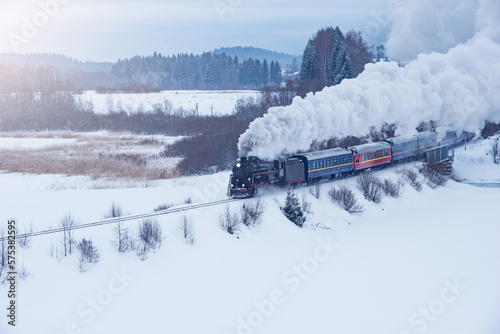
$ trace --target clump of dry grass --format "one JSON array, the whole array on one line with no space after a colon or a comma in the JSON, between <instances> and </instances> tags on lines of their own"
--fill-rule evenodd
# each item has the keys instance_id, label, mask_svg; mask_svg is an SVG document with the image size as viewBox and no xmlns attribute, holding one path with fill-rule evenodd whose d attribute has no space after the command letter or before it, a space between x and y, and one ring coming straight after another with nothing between
<instances>
[{"instance_id":1,"label":"clump of dry grass","mask_svg":"<svg viewBox=\"0 0 500 334\"><path fill-rule=\"evenodd\" d=\"M175 178L179 174L174 170L157 163L149 163L157 157L141 152L141 137L121 134L117 136L109 135L90 135L55 132L45 133L19 133L19 137L15 137L16 133L3 133L1 137L30 138L60 138L64 135L68 138L77 138L77 142L64 145L56 145L38 149L17 148L13 149L0 149L0 170L17 173L43 174L83 175L97 179L102 177L111 178L126 178L150 180ZM163 149L163 145L158 145L158 152Z\"/></svg>"}]
</instances>

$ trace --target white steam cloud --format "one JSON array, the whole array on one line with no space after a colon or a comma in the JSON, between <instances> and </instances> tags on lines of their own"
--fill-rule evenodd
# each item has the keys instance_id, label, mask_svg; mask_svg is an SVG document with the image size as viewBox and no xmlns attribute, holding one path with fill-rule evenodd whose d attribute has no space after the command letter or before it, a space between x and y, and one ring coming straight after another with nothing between
<instances>
[{"instance_id":1,"label":"white steam cloud","mask_svg":"<svg viewBox=\"0 0 500 334\"><path fill-rule=\"evenodd\" d=\"M423 14L432 12L434 24L447 37L440 48L448 53L421 54L404 67L400 67L394 62L384 62L367 65L365 71L355 79L345 80L339 85L326 88L314 95L310 94L303 99L296 97L290 106L271 108L267 114L251 123L248 130L240 137L238 145L241 155L254 155L266 159L272 159L283 154L308 149L313 140L326 140L333 136L366 135L370 126L380 127L385 122L398 124L399 135L413 132L421 121L435 120L440 125L456 130L476 131L484 126L486 120L500 122L500 3L494 0L462 1L409 0L394 20L394 27L389 40L393 45L392 50L404 50L404 46L411 49L414 42L424 51L435 48L436 38L422 26L424 33L416 33L414 39L404 37L406 29L415 29L418 19L423 26L428 18ZM460 33L447 34L462 23L466 21L467 25ZM403 32L401 38L394 37L398 30ZM464 42L451 48L451 43ZM449 17L450 11L457 17Z\"/></svg>"}]
</instances>

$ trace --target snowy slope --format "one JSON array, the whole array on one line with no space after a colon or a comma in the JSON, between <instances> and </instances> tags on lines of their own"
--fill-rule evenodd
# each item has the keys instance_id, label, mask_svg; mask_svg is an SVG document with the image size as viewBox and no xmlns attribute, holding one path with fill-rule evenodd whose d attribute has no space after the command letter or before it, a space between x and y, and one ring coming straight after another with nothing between
<instances>
[{"instance_id":1,"label":"snowy slope","mask_svg":"<svg viewBox=\"0 0 500 334\"><path fill-rule=\"evenodd\" d=\"M196 244L191 246L184 243L178 227L180 214L158 216L165 238L162 247L143 261L133 253L117 253L110 225L75 232L77 239L90 238L99 247L102 259L85 273L78 272L77 255L68 256L59 262L50 256L51 245L58 245L59 235L36 236L28 249L20 248L18 261L30 271L31 277L18 284L18 328L7 326L5 316L0 323L0 333L323 333L500 333L500 227L498 218L499 188L481 188L449 181L445 187L433 190L426 186L420 193L407 185L400 199L386 198L378 205L366 201L355 187L355 179L321 184L322 195L318 201L304 188L298 190L299 198L304 194L313 207L304 229L297 228L281 214L278 206L284 202L285 192L274 189L263 196L267 206L263 223L252 229L245 228L235 237L218 229L218 216L225 206L213 207L187 213L194 223ZM182 204L189 196L195 204L225 198L228 172L210 176L166 180L152 188L65 190L55 191L47 187L46 176L0 174L0 181L6 191L0 194L2 227L9 218L16 218L20 229L32 223L36 230L56 225L68 211L82 223L100 219L114 200L129 214L149 212L162 203ZM484 174L499 178L500 166L475 158L484 155L488 147L486 141L455 150L457 173L466 178L469 169L482 168ZM366 212L351 216L330 202L327 197L327 190L343 181L354 190ZM383 178L397 178L394 168L376 173ZM7 286L0 284L0 300L6 305ZM131 221L126 225L135 231L139 222ZM230 207L236 211L242 203L235 200ZM72 182L70 178L61 178L60 182Z\"/></svg>"}]
</instances>

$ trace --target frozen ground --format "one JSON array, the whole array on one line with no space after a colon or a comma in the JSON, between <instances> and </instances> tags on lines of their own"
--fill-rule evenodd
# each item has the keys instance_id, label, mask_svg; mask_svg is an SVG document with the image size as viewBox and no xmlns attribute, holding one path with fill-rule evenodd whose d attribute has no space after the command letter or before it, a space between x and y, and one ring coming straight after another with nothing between
<instances>
[{"instance_id":1,"label":"frozen ground","mask_svg":"<svg viewBox=\"0 0 500 334\"><path fill-rule=\"evenodd\" d=\"M193 111L198 103L199 115L232 115L235 104L239 98L257 97L259 91L233 90L211 91L178 90L176 91L162 91L157 93L141 94L99 94L94 91L86 91L80 96L83 101L92 101L94 105L94 109L96 113L108 113L110 108L116 111L122 109L128 112L136 111L141 108L144 110L152 110L155 104L163 104L166 99L172 104L173 111L181 107L186 111Z\"/></svg>"},{"instance_id":2,"label":"frozen ground","mask_svg":"<svg viewBox=\"0 0 500 334\"><path fill-rule=\"evenodd\" d=\"M284 202L285 192L274 189L263 196L267 206L262 225L249 229L245 227L235 237L218 228L218 217L224 206L212 207L187 213L194 225L196 245L185 244L178 226L181 214L159 216L164 238L163 246L143 261L133 252L118 253L114 244L112 226L107 226L75 231L76 239L91 238L100 250L102 259L85 273L79 273L76 254L58 260L50 255L50 250L59 247L60 235L34 237L29 248L18 248L18 262L30 272L30 277L18 283L18 319L16 329L7 325L7 286L0 285L0 303L4 313L0 326L0 333L246 333L377 333L496 334L500 332L500 231L498 207L500 188L481 188L451 181L444 187L433 190L426 186L420 193L407 185L401 197L396 199L386 197L377 205L364 200L352 179L322 184L320 200L312 197L306 187L296 192L311 202L311 213L304 229L297 228L280 213L279 206ZM7 220L14 217L21 232L32 223L35 231L55 226L68 211L82 223L101 219L113 202L118 203L126 214L150 212L160 204L182 205L189 197L195 204L225 198L228 172L209 176L163 180L149 188L92 189L89 184L100 181L84 177L58 177L61 184L79 181L86 188L55 190L47 185L54 175L1 174L0 218L5 228ZM457 149L455 165L457 175L470 181L499 181L500 167L490 161L488 140ZM328 190L343 181L354 190L365 211L359 215L349 215L327 199ZM394 168L376 173L383 178L397 178ZM235 201L229 206L235 213L243 202ZM138 221L125 223L135 233Z\"/></svg>"}]
</instances>

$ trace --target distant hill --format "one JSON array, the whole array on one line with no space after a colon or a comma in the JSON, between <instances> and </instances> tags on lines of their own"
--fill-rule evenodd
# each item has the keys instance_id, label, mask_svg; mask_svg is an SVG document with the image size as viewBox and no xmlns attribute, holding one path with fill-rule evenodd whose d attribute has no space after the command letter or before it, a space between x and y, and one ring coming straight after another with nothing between
<instances>
[{"instance_id":1,"label":"distant hill","mask_svg":"<svg viewBox=\"0 0 500 334\"><path fill-rule=\"evenodd\" d=\"M30 65L35 66L52 64L51 65L62 70L78 70L84 72L110 72L114 63L108 62L83 62L63 55L55 54L24 54L0 53L0 63L11 63L18 66Z\"/></svg>"},{"instance_id":2,"label":"distant hill","mask_svg":"<svg viewBox=\"0 0 500 334\"><path fill-rule=\"evenodd\" d=\"M289 64L291 64L294 58L298 61L299 65L301 62L301 56L282 53L254 47L239 47L225 47L216 49L212 52L220 54L225 53L233 58L237 56L240 62L245 59L251 58L255 60L258 59L262 62L265 58L269 63L273 60L278 62L283 67Z\"/></svg>"}]
</instances>

